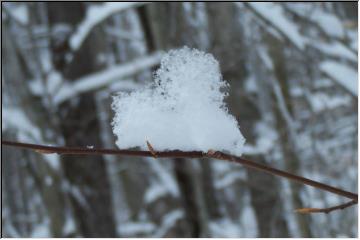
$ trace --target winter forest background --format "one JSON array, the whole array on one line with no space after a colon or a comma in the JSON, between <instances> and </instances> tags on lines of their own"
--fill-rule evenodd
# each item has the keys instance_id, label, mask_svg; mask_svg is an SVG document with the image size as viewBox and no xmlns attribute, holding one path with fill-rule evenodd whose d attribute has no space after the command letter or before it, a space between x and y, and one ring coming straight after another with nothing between
<instances>
[{"instance_id":1,"label":"winter forest background","mask_svg":"<svg viewBox=\"0 0 360 240\"><path fill-rule=\"evenodd\" d=\"M114 114L110 107L113 95L120 91L132 91L151 81L153 71L157 69L163 52L186 45L213 54L220 63L223 77L230 85L227 103L231 114L236 117L246 138L246 158L357 193L357 116L357 58L358 46L357 3L346 2L318 3L124 3L15 3L2 3L2 139L49 145L116 148L110 123ZM298 237L357 237L357 206L326 214L296 214L293 209L304 207L327 207L343 203L345 198L236 165L216 160L192 159L162 159L106 156L62 156L38 153L4 146L2 150L2 236L13 237Z\"/></svg>"}]
</instances>

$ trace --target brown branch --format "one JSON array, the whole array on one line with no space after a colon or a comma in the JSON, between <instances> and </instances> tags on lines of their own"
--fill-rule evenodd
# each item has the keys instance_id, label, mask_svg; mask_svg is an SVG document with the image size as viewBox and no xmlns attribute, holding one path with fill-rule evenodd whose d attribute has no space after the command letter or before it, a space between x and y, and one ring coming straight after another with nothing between
<instances>
[{"instance_id":1,"label":"brown branch","mask_svg":"<svg viewBox=\"0 0 360 240\"><path fill-rule=\"evenodd\" d=\"M156 152L156 156L159 158L213 158L241 164L246 167L254 169L285 178L329 192L348 198L353 200L354 204L358 202L358 194L350 192L322 183L315 181L280 170L242 158L217 151L210 150L206 153L199 151L191 151L185 152L177 150L176 151ZM147 151L126 150L85 148L71 147L60 147L40 145L24 143L5 141L2 140L2 145L11 146L35 150L40 153L53 153L71 155L102 155L106 154L115 155L137 156L148 157L154 157L153 152Z\"/></svg>"},{"instance_id":2,"label":"brown branch","mask_svg":"<svg viewBox=\"0 0 360 240\"><path fill-rule=\"evenodd\" d=\"M352 201L339 205L333 207L325 208L306 208L296 209L295 212L304 214L313 213L325 213L327 214L333 211L338 210L342 210L349 207L354 205L357 204L357 200L352 200Z\"/></svg>"}]
</instances>

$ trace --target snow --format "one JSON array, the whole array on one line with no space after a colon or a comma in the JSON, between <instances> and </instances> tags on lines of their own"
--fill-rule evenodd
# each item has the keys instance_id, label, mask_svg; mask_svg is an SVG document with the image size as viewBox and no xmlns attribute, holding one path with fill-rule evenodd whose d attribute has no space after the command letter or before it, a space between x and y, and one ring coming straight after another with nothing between
<instances>
[{"instance_id":1,"label":"snow","mask_svg":"<svg viewBox=\"0 0 360 240\"><path fill-rule=\"evenodd\" d=\"M333 80L344 88L353 95L356 96L358 95L358 76L356 71L348 66L342 64L334 61L325 61L320 64L320 69L325 73Z\"/></svg>"},{"instance_id":2,"label":"snow","mask_svg":"<svg viewBox=\"0 0 360 240\"><path fill-rule=\"evenodd\" d=\"M127 76L132 75L140 71L151 67L159 63L163 52L157 52L148 56L142 57L131 62L124 64L120 64L96 73L78 79L72 83L64 83L60 89L55 96L53 100L55 104L59 104L65 101L74 97L79 94L90 91L105 87L115 82L119 82L121 85L121 79ZM128 81L123 84L129 85Z\"/></svg>"},{"instance_id":3,"label":"snow","mask_svg":"<svg viewBox=\"0 0 360 240\"><path fill-rule=\"evenodd\" d=\"M246 80L244 86L245 90L249 93L256 93L258 89L257 83L255 78L253 77L255 76L249 76Z\"/></svg>"},{"instance_id":4,"label":"snow","mask_svg":"<svg viewBox=\"0 0 360 240\"><path fill-rule=\"evenodd\" d=\"M267 50L263 47L260 47L256 50L258 50L259 56L265 65L268 70L270 71L274 69L273 63L269 55L268 54Z\"/></svg>"},{"instance_id":5,"label":"snow","mask_svg":"<svg viewBox=\"0 0 360 240\"><path fill-rule=\"evenodd\" d=\"M120 81L115 82L111 84L110 83L109 89L114 92L121 91L132 91L140 88L144 85L143 84L135 82L134 80L130 79L123 79Z\"/></svg>"},{"instance_id":6,"label":"snow","mask_svg":"<svg viewBox=\"0 0 360 240\"><path fill-rule=\"evenodd\" d=\"M230 163L222 161L212 161L211 164L215 170L215 174L220 176L220 177L230 171L234 169L234 163Z\"/></svg>"},{"instance_id":7,"label":"snow","mask_svg":"<svg viewBox=\"0 0 360 240\"><path fill-rule=\"evenodd\" d=\"M242 237L247 237L252 238L256 237L258 233L258 229L256 216L253 208L249 202L248 204L243 210L240 221L241 221L244 232Z\"/></svg>"},{"instance_id":8,"label":"snow","mask_svg":"<svg viewBox=\"0 0 360 240\"><path fill-rule=\"evenodd\" d=\"M179 196L179 192L178 185L174 177L160 162L153 159L148 158L150 166L154 172L158 177L160 181L162 186L167 189L167 190L173 197L177 197Z\"/></svg>"},{"instance_id":9,"label":"snow","mask_svg":"<svg viewBox=\"0 0 360 240\"><path fill-rule=\"evenodd\" d=\"M313 42L312 45L316 48L323 52L323 53L333 57L337 57L347 59L352 61L357 62L357 56L354 52L349 49L343 44L339 42L328 43L322 42L321 43L317 42Z\"/></svg>"},{"instance_id":10,"label":"snow","mask_svg":"<svg viewBox=\"0 0 360 240\"><path fill-rule=\"evenodd\" d=\"M304 89L302 87L298 86L294 86L291 90L290 88L290 92L291 96L296 97L300 97L304 95Z\"/></svg>"},{"instance_id":11,"label":"snow","mask_svg":"<svg viewBox=\"0 0 360 240\"><path fill-rule=\"evenodd\" d=\"M314 84L315 89L327 88L330 87L334 86L333 80L332 82L330 79L326 78L318 78L320 79L316 79L313 84Z\"/></svg>"},{"instance_id":12,"label":"snow","mask_svg":"<svg viewBox=\"0 0 360 240\"><path fill-rule=\"evenodd\" d=\"M296 123L292 117L286 105L284 97L279 84L277 80L275 79L273 79L273 88L276 99L277 100L279 109L281 114L284 119L289 132L293 142L294 144L298 143L296 141L296 133L297 127Z\"/></svg>"},{"instance_id":13,"label":"snow","mask_svg":"<svg viewBox=\"0 0 360 240\"><path fill-rule=\"evenodd\" d=\"M164 186L158 183L154 184L148 188L145 194L145 203L148 204L149 204L155 201L163 196L164 196L169 193L168 189Z\"/></svg>"},{"instance_id":14,"label":"snow","mask_svg":"<svg viewBox=\"0 0 360 240\"><path fill-rule=\"evenodd\" d=\"M3 227L4 230L3 235L4 233L3 237L22 238L21 237L21 236L11 222L7 221L2 224L4 224ZM2 214L2 218L5 219L3 215Z\"/></svg>"},{"instance_id":15,"label":"snow","mask_svg":"<svg viewBox=\"0 0 360 240\"><path fill-rule=\"evenodd\" d=\"M112 124L114 133L117 137L116 145L120 148L126 148L139 147L147 150L146 140L150 142L155 150L164 151L164 150L203 151L213 150L226 151L240 156L245 140L240 131L236 119L228 113L224 100L227 93L221 90L228 85L222 79L218 63L211 55L197 50L185 47L178 50L173 50L164 56L161 62L161 66L155 74L155 81L141 90L130 93L120 93L114 97L112 107L115 113Z\"/></svg>"},{"instance_id":16,"label":"snow","mask_svg":"<svg viewBox=\"0 0 360 240\"><path fill-rule=\"evenodd\" d=\"M24 113L18 109L14 108L10 108L4 107L2 109L2 131L3 131L9 127L12 127L18 130L18 139L24 141L29 141L33 140L37 141L41 141L42 138L40 130L34 125Z\"/></svg>"},{"instance_id":17,"label":"snow","mask_svg":"<svg viewBox=\"0 0 360 240\"><path fill-rule=\"evenodd\" d=\"M60 170L60 158L58 154L54 153L55 154L44 154L42 155L45 161L49 164L52 169L56 170Z\"/></svg>"},{"instance_id":18,"label":"snow","mask_svg":"<svg viewBox=\"0 0 360 240\"><path fill-rule=\"evenodd\" d=\"M44 238L50 236L51 236L51 234L49 230L50 228L49 224L49 220L47 218L46 220L39 224L36 224L34 229L33 229L31 234L31 238Z\"/></svg>"},{"instance_id":19,"label":"snow","mask_svg":"<svg viewBox=\"0 0 360 240\"><path fill-rule=\"evenodd\" d=\"M139 36L130 31L128 31L121 29L111 27L107 27L105 30L107 34L108 34L113 37L120 39L124 39L132 41L138 41L142 40L142 36Z\"/></svg>"},{"instance_id":20,"label":"snow","mask_svg":"<svg viewBox=\"0 0 360 240\"><path fill-rule=\"evenodd\" d=\"M323 110L337 108L337 107L346 106L350 104L351 104L351 100L350 96L330 96L324 93L317 93L310 96L309 97L309 101L314 112L319 112Z\"/></svg>"},{"instance_id":21,"label":"snow","mask_svg":"<svg viewBox=\"0 0 360 240\"><path fill-rule=\"evenodd\" d=\"M356 31L348 31L347 34L349 38L350 42L350 46L349 46L353 51L357 52L358 46L358 32Z\"/></svg>"},{"instance_id":22,"label":"snow","mask_svg":"<svg viewBox=\"0 0 360 240\"><path fill-rule=\"evenodd\" d=\"M90 206L87 201L85 197L81 191L77 186L73 185L69 187L70 193L74 198L82 207L82 208L86 209L90 209Z\"/></svg>"},{"instance_id":23,"label":"snow","mask_svg":"<svg viewBox=\"0 0 360 240\"><path fill-rule=\"evenodd\" d=\"M30 81L29 83L29 87L32 93L37 96L43 96L47 91L50 95L54 95L60 87L63 82L62 75L55 71L51 71L47 76L46 81L46 86L44 86L43 80L38 78Z\"/></svg>"},{"instance_id":24,"label":"snow","mask_svg":"<svg viewBox=\"0 0 360 240\"><path fill-rule=\"evenodd\" d=\"M238 171L236 172L231 172L226 174L220 179L216 179L215 184L214 184L217 189L222 189L228 187L233 184L238 180L242 180L244 181L246 180L246 176L244 171Z\"/></svg>"},{"instance_id":25,"label":"snow","mask_svg":"<svg viewBox=\"0 0 360 240\"><path fill-rule=\"evenodd\" d=\"M153 237L158 237L156 238L163 237L164 237L167 232L175 225L178 220L184 217L184 213L183 211L179 209L176 209L166 214L162 219L161 225L158 227Z\"/></svg>"},{"instance_id":26,"label":"snow","mask_svg":"<svg viewBox=\"0 0 360 240\"><path fill-rule=\"evenodd\" d=\"M64 236L66 236L74 232L75 232L76 226L73 218L72 218L68 213L66 217L65 224L63 225L63 229L62 231Z\"/></svg>"},{"instance_id":27,"label":"snow","mask_svg":"<svg viewBox=\"0 0 360 240\"><path fill-rule=\"evenodd\" d=\"M17 129L17 137L19 141L29 142L27 141L43 142L42 135L38 127L33 124L25 114L25 113L15 108L10 109L6 107L2 107L2 131L8 128L13 128ZM59 170L60 168L59 155L55 154L43 154L43 159L55 170Z\"/></svg>"},{"instance_id":28,"label":"snow","mask_svg":"<svg viewBox=\"0 0 360 240\"><path fill-rule=\"evenodd\" d=\"M295 12L302 17L311 21L318 25L325 33L331 37L341 38L344 37L344 33L345 33L343 25L340 19L335 16L337 15L325 12L322 8L316 7L313 5L305 3L303 4L297 3L299 4L293 5L289 5L287 6L292 6L291 9Z\"/></svg>"},{"instance_id":29,"label":"snow","mask_svg":"<svg viewBox=\"0 0 360 240\"><path fill-rule=\"evenodd\" d=\"M130 8L136 7L145 4L142 2L108 2L100 5L91 5L87 10L86 15L84 20L80 23L75 32L70 39L70 47L74 50L78 49L94 27L112 15L112 14L120 12Z\"/></svg>"},{"instance_id":30,"label":"snow","mask_svg":"<svg viewBox=\"0 0 360 240\"><path fill-rule=\"evenodd\" d=\"M306 43L306 39L302 37L298 30L298 26L286 17L281 5L273 3L268 2L264 2L258 3L251 2L247 3L251 6L254 11L255 11L277 28L299 48L304 49Z\"/></svg>"},{"instance_id":31,"label":"snow","mask_svg":"<svg viewBox=\"0 0 360 240\"><path fill-rule=\"evenodd\" d=\"M217 238L233 238L242 236L242 233L240 225L233 222L229 219L225 219L216 220L209 223L209 227L211 234L212 237Z\"/></svg>"},{"instance_id":32,"label":"snow","mask_svg":"<svg viewBox=\"0 0 360 240\"><path fill-rule=\"evenodd\" d=\"M155 225L153 223L149 222L124 222L126 223L121 223L121 224L118 228L118 232L119 232L121 236L135 236L139 234L148 234L152 233L155 229Z\"/></svg>"},{"instance_id":33,"label":"snow","mask_svg":"<svg viewBox=\"0 0 360 240\"><path fill-rule=\"evenodd\" d=\"M12 17L19 23L23 25L27 25L29 20L29 13L28 8L26 4L20 4L18 5L11 5L10 7L6 8L11 16ZM7 7L9 5L7 5L3 7Z\"/></svg>"},{"instance_id":34,"label":"snow","mask_svg":"<svg viewBox=\"0 0 360 240\"><path fill-rule=\"evenodd\" d=\"M248 145L250 144L245 145L244 149L244 153L248 155L252 155L265 154L272 150L273 149L275 144L278 137L276 131L272 128L261 122L255 124L255 131L257 135L256 141L255 145Z\"/></svg>"},{"instance_id":35,"label":"snow","mask_svg":"<svg viewBox=\"0 0 360 240\"><path fill-rule=\"evenodd\" d=\"M330 36L340 38L344 37L344 29L341 22L334 14L330 14L325 12L318 9L311 14L311 19L315 22Z\"/></svg>"}]
</instances>

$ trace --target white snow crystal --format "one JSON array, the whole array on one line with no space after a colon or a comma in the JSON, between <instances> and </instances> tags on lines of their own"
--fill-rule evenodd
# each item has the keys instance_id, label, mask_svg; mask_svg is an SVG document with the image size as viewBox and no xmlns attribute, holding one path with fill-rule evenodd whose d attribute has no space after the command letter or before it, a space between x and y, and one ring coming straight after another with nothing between
<instances>
[{"instance_id":1,"label":"white snow crystal","mask_svg":"<svg viewBox=\"0 0 360 240\"><path fill-rule=\"evenodd\" d=\"M328 60L323 62L320 65L320 69L325 73L331 77L332 79L352 94L357 97L358 93L358 74L355 69L352 68L346 65L338 63L338 62Z\"/></svg>"},{"instance_id":2,"label":"white snow crystal","mask_svg":"<svg viewBox=\"0 0 360 240\"><path fill-rule=\"evenodd\" d=\"M184 47L178 50L172 50L163 57L160 68L155 72L155 81L141 90L130 93L120 93L114 97L112 107L115 112L115 116L112 123L114 133L117 137L116 145L120 148L140 147L147 150L146 140L150 142L155 150L164 151L162 150L206 151L210 149L229 152L241 156L245 140L240 131L237 121L228 112L224 102L226 94L223 90L228 84L222 80L218 61L211 55L198 50Z\"/></svg>"}]
</instances>

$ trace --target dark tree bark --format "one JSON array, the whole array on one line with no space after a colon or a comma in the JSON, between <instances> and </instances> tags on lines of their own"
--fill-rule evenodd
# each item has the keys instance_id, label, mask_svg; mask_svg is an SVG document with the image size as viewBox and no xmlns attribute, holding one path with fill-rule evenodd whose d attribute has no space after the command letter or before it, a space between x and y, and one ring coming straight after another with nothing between
<instances>
[{"instance_id":1,"label":"dark tree bark","mask_svg":"<svg viewBox=\"0 0 360 240\"><path fill-rule=\"evenodd\" d=\"M52 127L47 114L47 110L41 102L41 100L32 95L25 81L32 77L30 71L23 71L28 67L20 52L13 35L8 24L4 21L2 27L2 31L4 38L2 49L3 54L4 80L4 89L6 89L5 95L8 97L11 107L23 112L32 124L38 127L42 139L52 142L53 139L48 139L46 132L52 132ZM60 179L61 171L57 171L51 168L47 162L39 155L32 153L18 156L18 154L9 149L7 155L4 159L4 165L8 165L18 168L10 170L21 174L20 181L25 181L26 177L31 177L37 182L42 199L46 207L46 211L49 217L51 233L56 237L61 237L64 223L64 197L61 191L60 185L61 185ZM31 191L27 187L23 189L12 186L18 194L25 194L25 191ZM25 167L33 166L36 171L25 174ZM51 178L52 185L44 184L46 177ZM16 202L21 200L18 196L16 201L9 200L10 205L16 204ZM16 155L16 160L11 158ZM29 232L26 235L23 231L24 236L28 236ZM14 131L15 136L18 131ZM30 222L26 224L30 227ZM25 214L29 211L24 211ZM24 203L25 205L30 203ZM10 194L8 197L11 198Z\"/></svg>"},{"instance_id":2,"label":"dark tree bark","mask_svg":"<svg viewBox=\"0 0 360 240\"><path fill-rule=\"evenodd\" d=\"M210 159L206 161L202 159L199 160L202 170L201 176L202 182L204 203L207 210L208 217L213 220L222 218L222 214L219 208L220 204L221 204L218 199L217 197L216 190L214 186L214 173L211 164L212 160Z\"/></svg>"},{"instance_id":3,"label":"dark tree bark","mask_svg":"<svg viewBox=\"0 0 360 240\"><path fill-rule=\"evenodd\" d=\"M16 230L20 236L28 236L30 232L30 223L25 221L21 221L18 216L25 215L25 217L28 213L28 204L26 196L26 189L23 188L25 179L24 177L24 157L22 151L15 151L6 147L4 147L2 154L3 159L2 172L2 178L4 189L2 189L6 198L6 202L8 203L8 215L10 216L7 220ZM14 133L8 130L4 132L4 136L8 139L15 139Z\"/></svg>"},{"instance_id":4,"label":"dark tree bark","mask_svg":"<svg viewBox=\"0 0 360 240\"><path fill-rule=\"evenodd\" d=\"M190 237L200 237L201 230L200 219L200 215L197 204L195 196L195 189L190 172L189 165L189 160L181 158L174 159L176 180L177 179L180 191L181 198L184 204L185 216L186 221L189 226Z\"/></svg>"},{"instance_id":5,"label":"dark tree bark","mask_svg":"<svg viewBox=\"0 0 360 240\"><path fill-rule=\"evenodd\" d=\"M224 78L230 83L231 87L227 101L231 114L235 116L241 128L242 133L246 138L248 144L255 144L256 140L255 128L255 124L261 120L261 115L256 105L245 91L244 83L247 76L247 69L245 63L246 56L248 52L243 41L242 31L238 22L236 9L232 3L226 3L220 4L208 3L207 6L209 14L210 44L213 53L220 63ZM251 170L247 170L249 190L251 198L251 203L255 211L258 228L258 237L288 237L289 235L286 223L281 214L274 214L274 212L282 213L281 201L279 194L279 187L276 179L268 175L259 173L250 169ZM261 163L266 163L264 156L260 155L255 156L253 154L250 158ZM260 186L270 186L264 189L252 187L250 183L255 183ZM276 224L280 223L276 232L272 231L272 227ZM224 48L221 46L233 46L230 48ZM237 53L242 52L241 56Z\"/></svg>"},{"instance_id":6,"label":"dark tree bark","mask_svg":"<svg viewBox=\"0 0 360 240\"><path fill-rule=\"evenodd\" d=\"M162 3L157 6L148 6L140 7L138 11L143 28L146 40L148 51L153 51L157 49L166 49L170 47L174 47L184 45L184 32L179 31L179 26L183 24L183 20L182 7L180 3L174 4ZM179 186L182 204L185 212L185 219L190 236L185 233L177 236L198 237L202 234L202 222L200 214L200 210L198 204L199 200L195 193L194 178L191 173L190 164L184 159L175 159L174 168L176 178ZM176 18L176 24L174 23L169 25L169 21L172 22ZM172 35L174 39L173 41L170 40ZM172 17L171 12L176 15ZM175 24L178 28L174 28Z\"/></svg>"},{"instance_id":7,"label":"dark tree bark","mask_svg":"<svg viewBox=\"0 0 360 240\"><path fill-rule=\"evenodd\" d=\"M296 151L294 140L291 136L290 129L286 128L287 124L281 112L279 105L280 104L274 96L275 106L274 110L276 119L276 126L278 129L282 150L284 154L286 170L297 175L300 167L300 160ZM285 103L290 115L293 116L292 105L289 90L289 83L285 60L282 43L270 36L269 41L269 52L273 60L274 66L274 73L276 78L279 83ZM310 223L311 219L308 215L298 214L296 216L298 226L302 237L311 237ZM300 195L302 186L290 181L291 191L291 198L294 209L304 208Z\"/></svg>"},{"instance_id":8,"label":"dark tree bark","mask_svg":"<svg viewBox=\"0 0 360 240\"><path fill-rule=\"evenodd\" d=\"M103 157L99 156L76 157L70 156L62 156L62 163L66 177L69 181L70 185L70 194L76 221L82 236L89 237L115 237L116 233L111 198L110 186ZM61 119L61 129L67 146L85 146L90 145L101 146L99 121L97 118L95 101L93 93L87 93L63 103L60 107ZM80 49L75 53L72 62L67 64L65 57L69 52L67 39L52 39L53 60L58 69L62 72L64 77L72 81L80 77L100 70L104 66L96 60L98 55L104 49L99 29L94 29L89 38L86 39ZM84 3L48 3L48 13L50 25L54 28L58 24L63 23L69 24L73 29L82 20L85 15L85 8Z\"/></svg>"}]
</instances>

